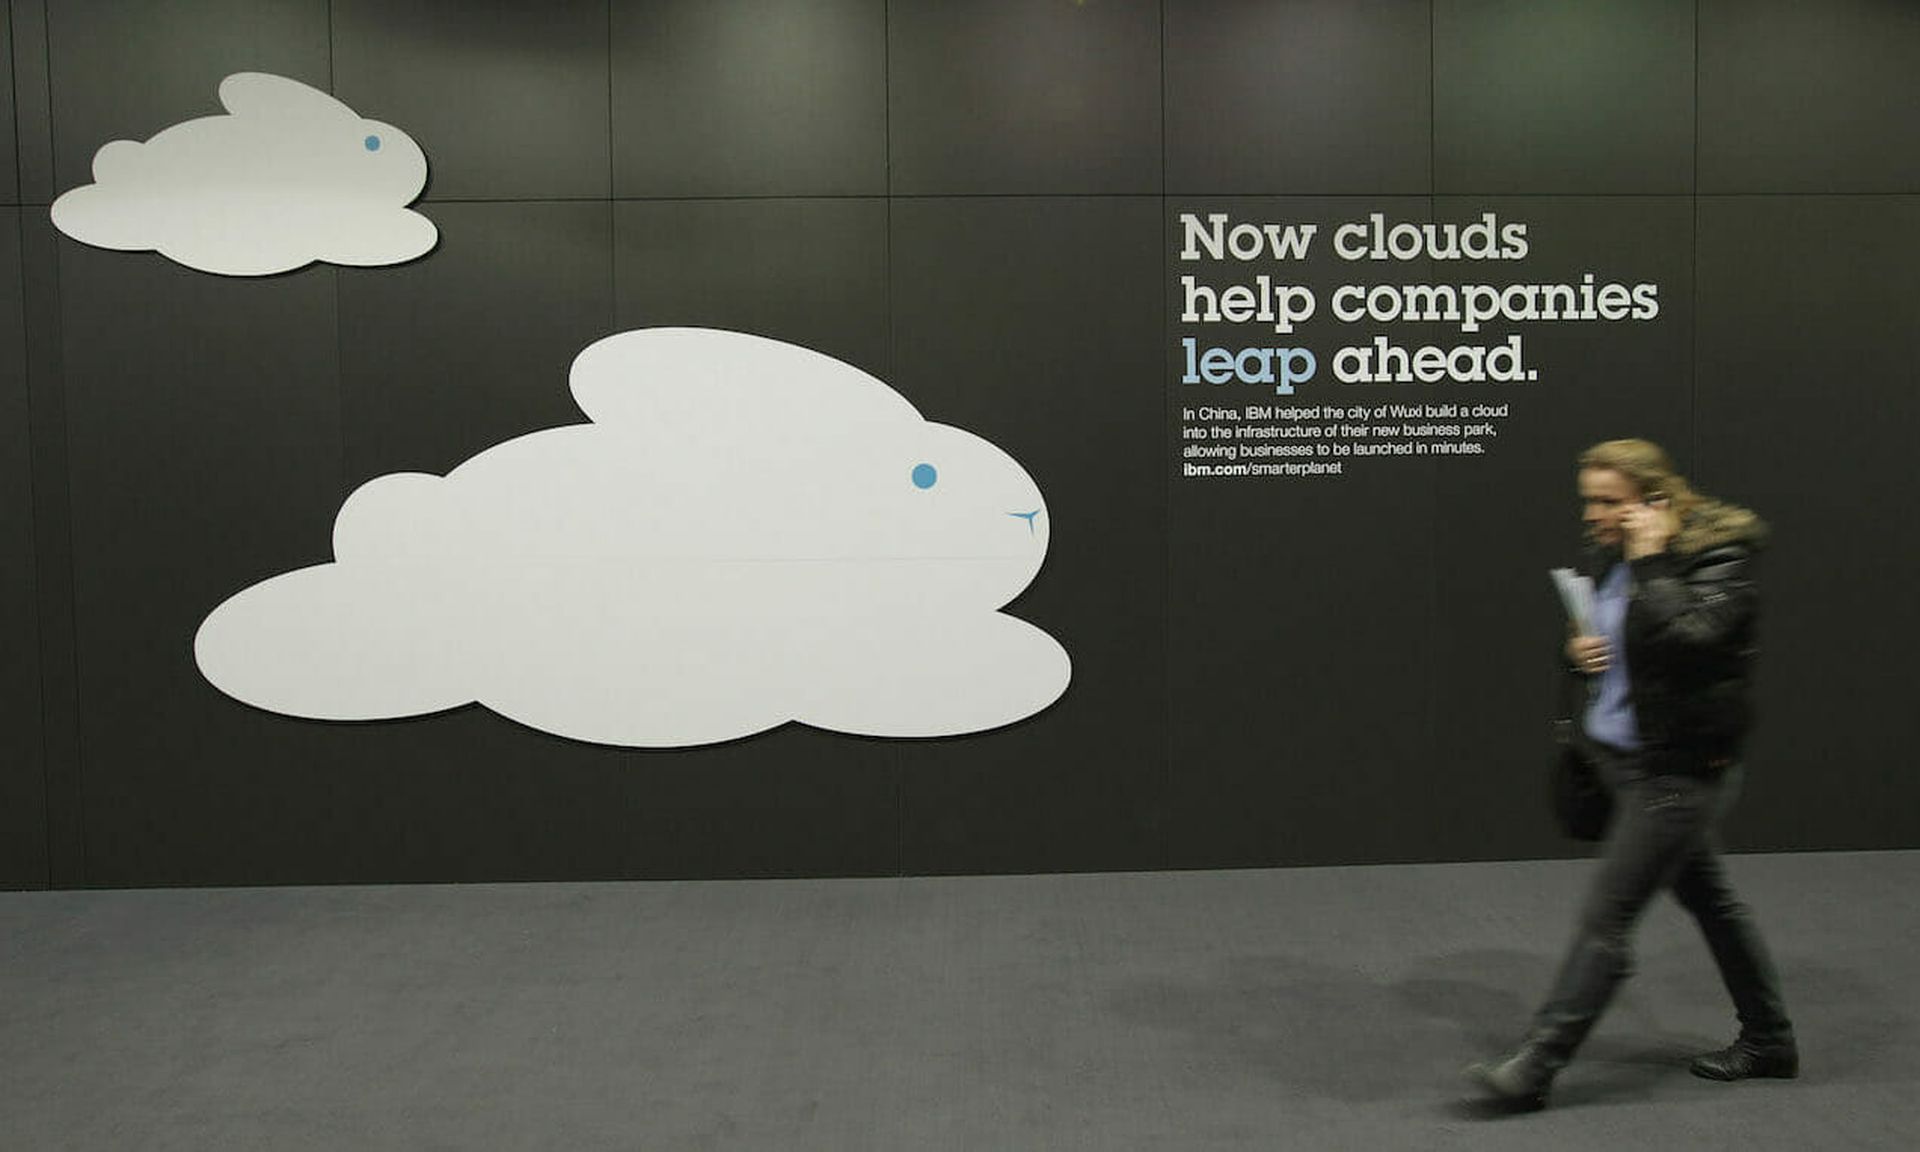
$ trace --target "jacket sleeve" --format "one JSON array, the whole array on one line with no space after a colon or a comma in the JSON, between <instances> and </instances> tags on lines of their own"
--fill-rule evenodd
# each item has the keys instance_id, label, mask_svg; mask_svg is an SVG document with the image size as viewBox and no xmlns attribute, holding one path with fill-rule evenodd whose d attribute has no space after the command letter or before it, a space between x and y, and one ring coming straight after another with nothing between
<instances>
[{"instance_id":1,"label":"jacket sleeve","mask_svg":"<svg viewBox=\"0 0 1920 1152\"><path fill-rule=\"evenodd\" d=\"M1634 585L1625 623L1628 642L1643 649L1681 655L1723 650L1747 630L1757 609L1757 592L1751 574L1752 557L1746 548L1736 545L1713 549L1689 559L1661 553L1631 561Z\"/></svg>"}]
</instances>

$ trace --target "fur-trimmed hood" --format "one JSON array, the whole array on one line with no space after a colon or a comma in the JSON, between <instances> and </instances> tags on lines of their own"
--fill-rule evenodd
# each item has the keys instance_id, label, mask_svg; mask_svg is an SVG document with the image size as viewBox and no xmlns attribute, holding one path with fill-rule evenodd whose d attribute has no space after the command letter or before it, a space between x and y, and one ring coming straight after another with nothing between
<instances>
[{"instance_id":1,"label":"fur-trimmed hood","mask_svg":"<svg viewBox=\"0 0 1920 1152\"><path fill-rule=\"evenodd\" d=\"M1685 514L1678 532L1671 541L1671 549L1678 554L1694 554L1738 542L1754 552L1766 546L1770 536L1770 529L1760 517L1749 509L1701 496Z\"/></svg>"}]
</instances>

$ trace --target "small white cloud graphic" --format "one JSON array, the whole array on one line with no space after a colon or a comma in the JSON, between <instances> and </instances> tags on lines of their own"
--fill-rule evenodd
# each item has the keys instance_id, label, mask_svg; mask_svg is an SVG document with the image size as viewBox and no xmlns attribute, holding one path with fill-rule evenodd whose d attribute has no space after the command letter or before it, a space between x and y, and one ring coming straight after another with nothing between
<instances>
[{"instance_id":1,"label":"small white cloud graphic","mask_svg":"<svg viewBox=\"0 0 1920 1152\"><path fill-rule=\"evenodd\" d=\"M587 347L572 364L571 391L592 422L534 432L485 450L442 477L408 472L374 478L348 497L334 522L334 562L286 573L239 592L208 616L194 642L200 671L223 692L266 710L316 719L358 720L426 714L474 701L528 726L588 742L669 748L730 740L792 721L843 732L900 738L962 734L1001 726L1043 710L1066 690L1071 660L1051 635L1001 611L1039 572L1051 530L1036 484L1011 457L971 432L925 420L904 398L874 377L820 353L765 338L718 330L665 328L620 333Z\"/></svg>"},{"instance_id":2,"label":"small white cloud graphic","mask_svg":"<svg viewBox=\"0 0 1920 1152\"><path fill-rule=\"evenodd\" d=\"M437 243L437 229L426 217L405 207L425 188L426 159L409 135L388 124L362 118L334 97L291 79L262 73L237 73L221 82L218 98L230 114L200 118L169 127L143 143L120 139L101 146L93 161L94 183L67 191L51 205L52 221L61 232L90 245L117 250L154 250L182 265L222 275L251 276L287 272L316 261L361 266L396 264L424 255Z\"/></svg>"}]
</instances>

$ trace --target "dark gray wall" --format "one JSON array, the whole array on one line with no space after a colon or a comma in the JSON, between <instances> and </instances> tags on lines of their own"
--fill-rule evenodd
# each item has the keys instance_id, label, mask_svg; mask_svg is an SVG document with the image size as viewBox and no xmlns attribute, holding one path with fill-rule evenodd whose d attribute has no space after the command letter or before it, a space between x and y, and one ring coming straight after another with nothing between
<instances>
[{"instance_id":1,"label":"dark gray wall","mask_svg":"<svg viewBox=\"0 0 1920 1152\"><path fill-rule=\"evenodd\" d=\"M0 646L0 766L0 853L0 886L45 884L47 871L44 735L39 669L40 652L33 518L32 464L20 222L21 208L0 206L0 382L0 504L0 634L7 638ZM6 187L10 201L17 186L10 179Z\"/></svg>"},{"instance_id":2,"label":"dark gray wall","mask_svg":"<svg viewBox=\"0 0 1920 1152\"><path fill-rule=\"evenodd\" d=\"M427 0L12 0L0 57L0 444L0 886L49 886L1116 869L1553 855L1570 851L1545 822L1540 779L1557 612L1540 570L1567 559L1577 536L1569 460L1585 442L1626 433L1663 439L1707 490L1756 506L1779 531L1767 568L1761 732L1731 840L1750 849L1920 845L1905 654L1917 643L1920 281L1920 8L1875 0L1805 6L1785 0L1291 0L887 0L438 3ZM1062 639L1076 661L1069 694L1028 722L959 740L869 741L794 726L716 747L656 753L573 744L471 708L427 719L354 725L306 723L235 704L197 676L189 641L212 605L263 576L326 559L333 513L355 485L389 470L442 471L507 437L580 418L564 388L570 357L602 334L659 323L755 330L823 350L882 376L932 418L973 429L1019 457L1046 492L1056 528L1046 568L1014 608ZM1597 258L1661 284L1664 322L1637 331L1567 324L1528 336L1554 387L1495 458L1359 472L1335 486L1185 484L1170 474L1172 218L1202 208L1270 219L1509 217L1533 222L1535 269L1573 274ZM439 249L413 266L230 280L56 235L45 206L86 177L95 148L213 111L220 78L249 68L298 77L412 133L428 154Z\"/></svg>"}]
</instances>

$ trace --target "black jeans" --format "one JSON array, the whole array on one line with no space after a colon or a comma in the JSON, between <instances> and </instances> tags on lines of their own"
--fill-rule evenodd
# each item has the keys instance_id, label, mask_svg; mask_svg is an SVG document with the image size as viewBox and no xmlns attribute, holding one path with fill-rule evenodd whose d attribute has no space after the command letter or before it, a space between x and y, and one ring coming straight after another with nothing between
<instances>
[{"instance_id":1,"label":"black jeans","mask_svg":"<svg viewBox=\"0 0 1920 1152\"><path fill-rule=\"evenodd\" d=\"M1548 997L1536 1015L1527 1041L1552 1068L1563 1066L1584 1039L1632 967L1632 933L1647 906L1661 889L1668 889L1698 923L1736 1009L1743 1039L1761 1045L1791 1042L1792 1035L1772 961L1749 912L1734 893L1721 863L1717 824L1739 788L1737 766L1716 778L1655 774L1638 755L1598 746L1592 748L1601 777L1614 792L1614 815L1599 864L1579 918L1575 937Z\"/></svg>"}]
</instances>

